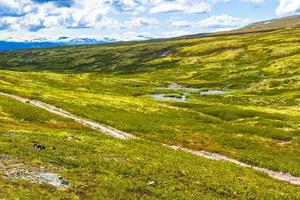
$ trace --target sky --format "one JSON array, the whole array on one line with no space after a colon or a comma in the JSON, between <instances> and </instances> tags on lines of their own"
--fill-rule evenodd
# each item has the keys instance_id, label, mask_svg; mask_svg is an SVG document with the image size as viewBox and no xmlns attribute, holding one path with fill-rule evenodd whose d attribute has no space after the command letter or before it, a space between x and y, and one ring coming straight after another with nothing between
<instances>
[{"instance_id":1,"label":"sky","mask_svg":"<svg viewBox=\"0 0 300 200\"><path fill-rule=\"evenodd\" d=\"M5 41L55 41L62 37L77 38L93 38L97 39L106 38L113 38L119 40L136 40L140 39L173 37L183 35L218 31L235 29L246 25L250 23L280 17L298 14L300 11L300 0L0 0L0 40Z\"/></svg>"}]
</instances>

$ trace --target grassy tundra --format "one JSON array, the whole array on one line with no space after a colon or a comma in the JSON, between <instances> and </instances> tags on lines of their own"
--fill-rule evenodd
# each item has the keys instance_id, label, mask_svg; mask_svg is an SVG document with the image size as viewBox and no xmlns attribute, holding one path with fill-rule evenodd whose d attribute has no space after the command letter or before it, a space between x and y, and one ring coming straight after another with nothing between
<instances>
[{"instance_id":1,"label":"grassy tundra","mask_svg":"<svg viewBox=\"0 0 300 200\"><path fill-rule=\"evenodd\" d=\"M138 198L153 199L157 198L184 199L207 198L264 199L268 198L295 199L299 193L299 187L289 185L248 169L244 169L222 162L210 161L190 155L169 150L157 143L174 144L193 149L220 153L254 165L300 176L300 89L300 29L294 28L251 34L144 42L129 44L116 44L96 46L65 47L4 52L0 53L0 91L41 100L65 109L73 113L116 128L147 140L149 142L133 141L121 141L107 137L82 127L73 122L39 111L34 108L1 98L1 119L0 148L2 153L24 161L53 165L50 160L60 160L54 164L65 169L62 173L71 181L72 189L64 191L37 185L30 189L25 187L25 182L11 182L5 179L0 180L0 193L7 194L14 190L16 195L23 195L25 190L35 190L37 195L51 191L49 198L56 195L77 198L91 198L101 194L104 198L119 199ZM151 94L163 94L167 97L179 97L185 94L188 101L182 102L158 100L150 97ZM56 146L56 150L32 151L32 141L38 141L50 146ZM222 90L231 92L221 95L200 95L203 90ZM70 134L82 138L81 142L64 139ZM15 131L18 137L1 136L1 134ZM183 87L173 88L166 87L171 83L179 84Z\"/></svg>"}]
</instances>

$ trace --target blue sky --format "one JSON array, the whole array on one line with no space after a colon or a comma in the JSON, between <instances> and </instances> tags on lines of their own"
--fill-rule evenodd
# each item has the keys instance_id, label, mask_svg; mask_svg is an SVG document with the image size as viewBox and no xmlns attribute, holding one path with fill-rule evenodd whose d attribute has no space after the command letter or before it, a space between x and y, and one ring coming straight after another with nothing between
<instances>
[{"instance_id":1,"label":"blue sky","mask_svg":"<svg viewBox=\"0 0 300 200\"><path fill-rule=\"evenodd\" d=\"M50 41L54 41L63 35L71 38L82 37L96 38L99 39L106 37L121 40L133 40L146 38L171 37L181 35L235 29L253 22L297 14L300 12L300 0L0 0L0 40L13 41L37 40Z\"/></svg>"}]
</instances>

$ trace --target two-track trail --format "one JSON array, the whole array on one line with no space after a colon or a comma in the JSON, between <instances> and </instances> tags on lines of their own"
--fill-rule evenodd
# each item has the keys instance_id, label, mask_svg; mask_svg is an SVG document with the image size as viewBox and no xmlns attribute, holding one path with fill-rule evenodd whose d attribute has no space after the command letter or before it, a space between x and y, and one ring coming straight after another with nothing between
<instances>
[{"instance_id":1,"label":"two-track trail","mask_svg":"<svg viewBox=\"0 0 300 200\"><path fill-rule=\"evenodd\" d=\"M48 111L48 112L56 114L63 117L71 119L81 124L91 128L100 132L114 137L120 139L139 139L134 136L130 134L116 129L112 127L101 124L88 119L83 118L70 113L62 109L46 103L37 100L33 100L15 95L2 92L0 92L0 95L8 97L16 100L21 102L30 104ZM181 150L188 153L191 153L198 156L213 160L222 161L226 161L237 165L243 167L247 167L259 171L263 172L272 177L279 180L288 182L294 185L300 185L300 177L293 176L287 173L275 171L268 169L251 165L226 156L215 153L205 151L201 151L193 150L185 148L178 146L173 146L162 144L162 145L166 146L175 150Z\"/></svg>"}]
</instances>

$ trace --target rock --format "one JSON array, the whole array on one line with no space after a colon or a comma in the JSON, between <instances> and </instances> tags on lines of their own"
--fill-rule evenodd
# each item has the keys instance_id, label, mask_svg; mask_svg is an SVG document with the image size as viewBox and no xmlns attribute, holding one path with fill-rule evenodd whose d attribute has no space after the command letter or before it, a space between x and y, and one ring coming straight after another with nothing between
<instances>
[{"instance_id":1,"label":"rock","mask_svg":"<svg viewBox=\"0 0 300 200\"><path fill-rule=\"evenodd\" d=\"M72 135L67 135L67 139L70 140L79 141L77 142L82 142L82 139L74 136Z\"/></svg>"},{"instance_id":2,"label":"rock","mask_svg":"<svg viewBox=\"0 0 300 200\"><path fill-rule=\"evenodd\" d=\"M34 143L33 148L40 151L42 150L46 150L46 146L41 144L35 144Z\"/></svg>"},{"instance_id":3,"label":"rock","mask_svg":"<svg viewBox=\"0 0 300 200\"><path fill-rule=\"evenodd\" d=\"M62 180L62 184L65 185L69 185L69 181L66 180Z\"/></svg>"},{"instance_id":4,"label":"rock","mask_svg":"<svg viewBox=\"0 0 300 200\"><path fill-rule=\"evenodd\" d=\"M63 180L61 176L55 173L51 173L47 172L45 173L41 173L37 174L34 176L37 182L42 183L44 183L49 184L58 188L62 188L70 184L69 183L67 180Z\"/></svg>"},{"instance_id":5,"label":"rock","mask_svg":"<svg viewBox=\"0 0 300 200\"><path fill-rule=\"evenodd\" d=\"M155 181L150 181L146 184L150 185L148 186L155 185Z\"/></svg>"},{"instance_id":6,"label":"rock","mask_svg":"<svg viewBox=\"0 0 300 200\"><path fill-rule=\"evenodd\" d=\"M53 172L59 170L58 168L43 166L38 164L28 163L24 163L17 160L12 159L5 155L1 155L0 153L0 177L2 173L3 178L8 179L21 179L30 181L35 182L41 184L48 184L53 186L57 188L64 188L68 186L69 185L69 181L64 179L58 174Z\"/></svg>"}]
</instances>

